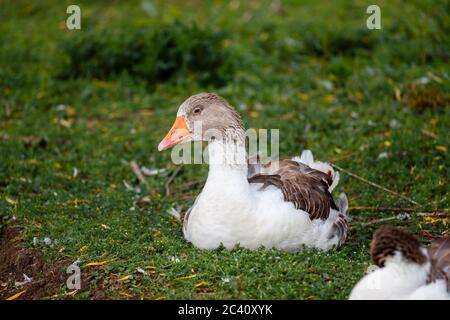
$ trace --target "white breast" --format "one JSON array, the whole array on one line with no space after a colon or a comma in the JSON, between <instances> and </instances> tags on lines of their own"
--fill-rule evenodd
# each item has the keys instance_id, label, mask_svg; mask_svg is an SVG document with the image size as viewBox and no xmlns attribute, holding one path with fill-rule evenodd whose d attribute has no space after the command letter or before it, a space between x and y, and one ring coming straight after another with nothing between
<instances>
[{"instance_id":1,"label":"white breast","mask_svg":"<svg viewBox=\"0 0 450 320\"><path fill-rule=\"evenodd\" d=\"M201 193L197 198L189 214L189 218L184 227L185 238L196 246L203 249L210 249L217 248L222 244L227 248L231 249L237 245L251 249L256 249L260 247L281 249L291 251L299 250L304 246L321 248L327 250L338 243L339 239L329 237L331 230L339 212L332 210L327 220L310 220L309 214L301 210L296 209L292 203L285 201L281 191L275 187L270 186L261 191L261 184L249 184L247 180L247 163L235 165L224 165L224 158L235 157L245 154L245 148L228 152L229 148L218 142L209 143L208 149L210 161L208 179Z\"/></svg>"}]
</instances>

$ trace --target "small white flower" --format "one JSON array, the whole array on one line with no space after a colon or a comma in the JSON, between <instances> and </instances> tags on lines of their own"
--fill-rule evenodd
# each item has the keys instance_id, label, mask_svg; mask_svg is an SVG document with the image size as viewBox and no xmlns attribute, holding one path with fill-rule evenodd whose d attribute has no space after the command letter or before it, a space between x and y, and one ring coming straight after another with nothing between
<instances>
[{"instance_id":1,"label":"small white flower","mask_svg":"<svg viewBox=\"0 0 450 320\"><path fill-rule=\"evenodd\" d=\"M387 152L383 152L378 155L378 159L388 158L386 157L388 157L388 153Z\"/></svg>"},{"instance_id":2,"label":"small white flower","mask_svg":"<svg viewBox=\"0 0 450 320\"><path fill-rule=\"evenodd\" d=\"M179 263L180 261L180 259L173 256L172 255L171 260L172 262Z\"/></svg>"},{"instance_id":3,"label":"small white flower","mask_svg":"<svg viewBox=\"0 0 450 320\"><path fill-rule=\"evenodd\" d=\"M357 113L353 111L350 113L350 116L355 119L359 118L359 117L358 113Z\"/></svg>"},{"instance_id":4,"label":"small white flower","mask_svg":"<svg viewBox=\"0 0 450 320\"><path fill-rule=\"evenodd\" d=\"M333 83L329 80L325 80L327 79L323 80L318 80L317 82L320 86L329 91L333 90L334 88L334 87Z\"/></svg>"},{"instance_id":5,"label":"small white flower","mask_svg":"<svg viewBox=\"0 0 450 320\"><path fill-rule=\"evenodd\" d=\"M230 278L228 277L222 277L221 279L223 283L229 283L230 282Z\"/></svg>"},{"instance_id":6,"label":"small white flower","mask_svg":"<svg viewBox=\"0 0 450 320\"><path fill-rule=\"evenodd\" d=\"M142 273L140 274L145 274L145 270L144 270L141 268L137 268L137 272Z\"/></svg>"},{"instance_id":7,"label":"small white flower","mask_svg":"<svg viewBox=\"0 0 450 320\"><path fill-rule=\"evenodd\" d=\"M244 103L239 103L238 108L240 109L238 110L244 111L248 109L247 105Z\"/></svg>"},{"instance_id":8,"label":"small white flower","mask_svg":"<svg viewBox=\"0 0 450 320\"><path fill-rule=\"evenodd\" d=\"M395 119L392 119L389 124L391 128L396 129L400 127L400 123Z\"/></svg>"},{"instance_id":9,"label":"small white flower","mask_svg":"<svg viewBox=\"0 0 450 320\"><path fill-rule=\"evenodd\" d=\"M424 76L422 77L421 77L415 80L415 82L416 84L425 85L429 83L430 83L430 79L428 77Z\"/></svg>"},{"instance_id":10,"label":"small white flower","mask_svg":"<svg viewBox=\"0 0 450 320\"><path fill-rule=\"evenodd\" d=\"M397 215L396 218L400 220L406 220L410 218L410 214L406 213L401 213Z\"/></svg>"}]
</instances>

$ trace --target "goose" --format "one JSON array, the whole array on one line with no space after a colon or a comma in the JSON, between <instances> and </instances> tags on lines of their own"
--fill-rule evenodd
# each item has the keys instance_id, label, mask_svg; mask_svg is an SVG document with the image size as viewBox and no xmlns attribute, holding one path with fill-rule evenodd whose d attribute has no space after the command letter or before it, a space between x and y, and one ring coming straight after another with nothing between
<instances>
[{"instance_id":1,"label":"goose","mask_svg":"<svg viewBox=\"0 0 450 320\"><path fill-rule=\"evenodd\" d=\"M186 240L201 249L215 249L221 245L230 250L237 246L250 249L273 248L288 251L297 251L305 247L318 248L325 251L342 245L346 239L348 226L348 201L345 194L340 194L338 206L334 201L331 193L338 183L339 175L329 164L315 161L310 150L305 150L300 157L266 163L261 163L259 156L247 157L245 143L245 129L239 113L223 98L213 93L200 93L187 98L179 107L176 119L171 129L158 146L159 152L189 141L207 141L209 168L207 179L202 190L195 200L194 204L185 214L183 225L183 233Z\"/></svg>"},{"instance_id":2,"label":"goose","mask_svg":"<svg viewBox=\"0 0 450 320\"><path fill-rule=\"evenodd\" d=\"M450 300L450 236L434 241L425 248L413 235L392 226L382 226L375 233L370 245L370 253L376 269L364 276L351 291L349 299L354 300L372 300L379 299L388 300L392 299L399 300Z\"/></svg>"}]
</instances>

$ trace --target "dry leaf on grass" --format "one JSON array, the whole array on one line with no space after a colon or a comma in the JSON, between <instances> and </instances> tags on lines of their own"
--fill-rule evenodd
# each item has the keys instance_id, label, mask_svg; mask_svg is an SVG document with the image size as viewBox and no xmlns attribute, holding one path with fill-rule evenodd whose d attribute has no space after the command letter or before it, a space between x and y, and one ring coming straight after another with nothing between
<instances>
[{"instance_id":1,"label":"dry leaf on grass","mask_svg":"<svg viewBox=\"0 0 450 320\"><path fill-rule=\"evenodd\" d=\"M7 298L6 300L14 300L18 298L23 294L27 291L26 290L22 290L24 291L21 291Z\"/></svg>"},{"instance_id":2,"label":"dry leaf on grass","mask_svg":"<svg viewBox=\"0 0 450 320\"><path fill-rule=\"evenodd\" d=\"M195 288L203 287L209 284L207 283L209 282L203 281L200 282L195 284Z\"/></svg>"},{"instance_id":3,"label":"dry leaf on grass","mask_svg":"<svg viewBox=\"0 0 450 320\"><path fill-rule=\"evenodd\" d=\"M113 259L101 261L95 261L87 263L85 266L99 266L104 265L106 264L114 261L118 259L115 258Z\"/></svg>"},{"instance_id":4,"label":"dry leaf on grass","mask_svg":"<svg viewBox=\"0 0 450 320\"><path fill-rule=\"evenodd\" d=\"M129 275L125 275L127 276L124 276L117 280L121 282L124 281L125 281L131 278L133 276Z\"/></svg>"},{"instance_id":5,"label":"dry leaf on grass","mask_svg":"<svg viewBox=\"0 0 450 320\"><path fill-rule=\"evenodd\" d=\"M6 202L13 206L16 206L17 205L17 201L11 198L6 196L5 199Z\"/></svg>"}]
</instances>

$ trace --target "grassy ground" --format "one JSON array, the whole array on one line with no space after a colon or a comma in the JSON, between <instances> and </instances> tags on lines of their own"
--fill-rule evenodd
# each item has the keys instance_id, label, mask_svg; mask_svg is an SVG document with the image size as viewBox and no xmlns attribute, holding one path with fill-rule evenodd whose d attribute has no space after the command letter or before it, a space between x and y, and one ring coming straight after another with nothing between
<instances>
[{"instance_id":1,"label":"grassy ground","mask_svg":"<svg viewBox=\"0 0 450 320\"><path fill-rule=\"evenodd\" d=\"M4 226L14 223L23 227L23 246L37 248L50 262L64 257L69 261L81 260L82 272L89 275L90 283L73 296L80 299L91 298L99 289L109 298L157 298L344 299L370 263L367 248L373 232L381 223L375 220L399 214L388 210L358 210L357 207L386 207L415 208L411 203L342 174L338 192L345 191L349 197L352 220L348 241L341 250L325 253L315 250L289 254L273 250L199 251L183 240L180 223L166 212L174 206L186 210L200 190L201 184L185 189L177 187L206 176L206 165L185 165L172 182L170 196L165 196L165 182L176 167L170 161L170 152L157 153L157 145L172 123L178 106L187 96L202 91L216 91L239 109L248 128L280 128L280 153L285 157L299 154L303 148L310 148L318 159L330 160L356 174L412 198L424 206L420 211L448 211L449 203L449 60L450 44L449 5L444 1L378 1L382 11L382 30L368 31L365 26L367 2L363 1L250 1L212 2L207 5L201 1L78 1L82 11L82 31L69 31L65 28L66 8L72 1L3 1L0 16L0 210ZM389 221L411 230L425 242L448 233L448 217L428 218L412 215L409 219ZM138 181L129 166L131 160L149 168L166 169L165 173L147 178L148 187ZM67 298L66 288L62 287L52 298ZM122 181L141 189L140 193L128 190ZM107 261L102 266L87 266L91 262ZM1 287L12 294L21 289ZM51 246L44 243L45 237L51 238ZM143 204L139 199L146 196L149 200Z\"/></svg>"}]
</instances>

